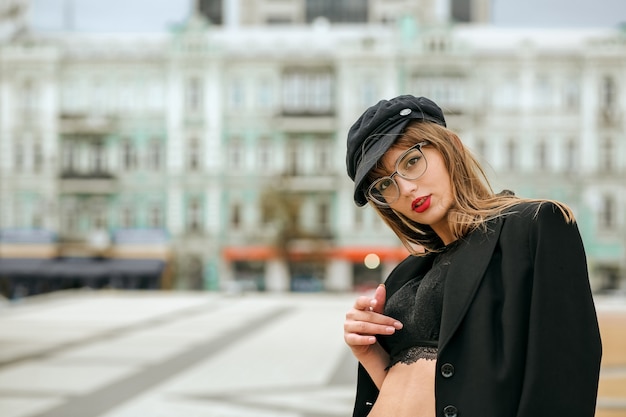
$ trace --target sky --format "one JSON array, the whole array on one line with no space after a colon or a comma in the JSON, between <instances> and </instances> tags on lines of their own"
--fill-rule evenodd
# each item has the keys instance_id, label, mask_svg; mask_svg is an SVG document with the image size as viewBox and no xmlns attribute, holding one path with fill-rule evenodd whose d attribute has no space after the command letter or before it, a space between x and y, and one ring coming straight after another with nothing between
<instances>
[{"instance_id":1,"label":"sky","mask_svg":"<svg viewBox=\"0 0 626 417\"><path fill-rule=\"evenodd\" d=\"M190 6L194 0L32 0L31 21L35 29L46 30L61 30L64 26L64 21L72 22L73 29L80 31L109 32L141 32L164 31L188 17ZM621 23L626 23L626 0L492 0L492 23L497 26L506 27L528 27L563 28L570 27L577 28L614 27ZM69 3L73 5L73 13L67 13Z\"/></svg>"}]
</instances>

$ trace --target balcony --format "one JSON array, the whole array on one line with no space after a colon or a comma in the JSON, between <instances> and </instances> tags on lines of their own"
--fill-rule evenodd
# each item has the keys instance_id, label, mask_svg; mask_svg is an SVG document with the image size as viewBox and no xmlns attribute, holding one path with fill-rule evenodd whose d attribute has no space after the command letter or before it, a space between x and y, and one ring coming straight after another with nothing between
<instances>
[{"instance_id":1,"label":"balcony","mask_svg":"<svg viewBox=\"0 0 626 417\"><path fill-rule=\"evenodd\" d=\"M117 190L117 180L114 175L106 172L86 172L64 171L60 174L59 181L59 189L62 194L114 194Z\"/></svg>"},{"instance_id":2,"label":"balcony","mask_svg":"<svg viewBox=\"0 0 626 417\"><path fill-rule=\"evenodd\" d=\"M65 135L72 134L77 134L93 136L100 136L116 130L117 126L117 118L109 115L102 115L82 113L62 113L59 118L59 129L60 133Z\"/></svg>"}]
</instances>

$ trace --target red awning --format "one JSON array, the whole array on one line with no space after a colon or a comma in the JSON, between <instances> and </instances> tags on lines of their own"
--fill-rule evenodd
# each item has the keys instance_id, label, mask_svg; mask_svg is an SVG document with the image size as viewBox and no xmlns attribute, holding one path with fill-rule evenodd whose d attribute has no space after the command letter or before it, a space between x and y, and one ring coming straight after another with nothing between
<instances>
[{"instance_id":1,"label":"red awning","mask_svg":"<svg viewBox=\"0 0 626 417\"><path fill-rule=\"evenodd\" d=\"M330 258L348 260L354 262L362 262L368 254L375 254L383 261L400 261L407 257L410 253L403 247L372 247L346 246L344 247L337 247L328 249L324 255ZM278 257L278 253L275 247L269 246L231 246L223 249L223 256L226 260L231 261L243 260L254 261L274 259ZM306 255L305 253L295 252L290 255L296 258ZM319 252L315 255L319 256Z\"/></svg>"},{"instance_id":2,"label":"red awning","mask_svg":"<svg viewBox=\"0 0 626 417\"><path fill-rule=\"evenodd\" d=\"M277 257L277 252L275 248L270 246L233 246L224 248L223 252L223 256L227 261L246 260L251 260L251 261L272 259Z\"/></svg>"},{"instance_id":3,"label":"red awning","mask_svg":"<svg viewBox=\"0 0 626 417\"><path fill-rule=\"evenodd\" d=\"M400 261L407 257L410 253L403 247L355 247L351 246L349 247L345 247L335 248L331 256L334 258L345 259L355 262L362 262L368 254L375 254L383 261Z\"/></svg>"}]
</instances>

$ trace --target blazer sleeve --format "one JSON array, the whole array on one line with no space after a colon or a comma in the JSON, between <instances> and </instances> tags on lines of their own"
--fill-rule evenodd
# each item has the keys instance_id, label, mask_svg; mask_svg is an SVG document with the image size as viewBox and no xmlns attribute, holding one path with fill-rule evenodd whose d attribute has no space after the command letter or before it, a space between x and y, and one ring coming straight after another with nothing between
<instances>
[{"instance_id":1,"label":"blazer sleeve","mask_svg":"<svg viewBox=\"0 0 626 417\"><path fill-rule=\"evenodd\" d=\"M356 397L352 417L366 417L370 411L377 398L379 392L375 384L363 366L359 363L358 368Z\"/></svg>"},{"instance_id":2,"label":"blazer sleeve","mask_svg":"<svg viewBox=\"0 0 626 417\"><path fill-rule=\"evenodd\" d=\"M530 304L527 354L524 377L517 417L561 416L592 417L595 411L601 355L601 341L595 308L590 287L584 247L576 223L568 223L558 208L549 202L540 207L535 220L531 222L528 242L532 260L533 274Z\"/></svg>"}]
</instances>

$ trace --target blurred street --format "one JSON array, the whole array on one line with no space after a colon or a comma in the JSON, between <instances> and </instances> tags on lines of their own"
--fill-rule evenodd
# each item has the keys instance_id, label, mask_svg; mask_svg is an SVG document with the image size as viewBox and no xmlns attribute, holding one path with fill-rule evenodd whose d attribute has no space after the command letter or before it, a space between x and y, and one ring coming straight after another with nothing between
<instances>
[{"instance_id":1,"label":"blurred street","mask_svg":"<svg viewBox=\"0 0 626 417\"><path fill-rule=\"evenodd\" d=\"M209 292L177 292L72 291L49 294L0 305L0 417L137 417L141 416L230 417L313 417L350 415L354 395L355 363L343 341L342 325L345 312L356 296L352 294L255 294L231 295ZM597 302L604 343L604 356L597 417L626 417L626 299L598 298Z\"/></svg>"}]
</instances>

